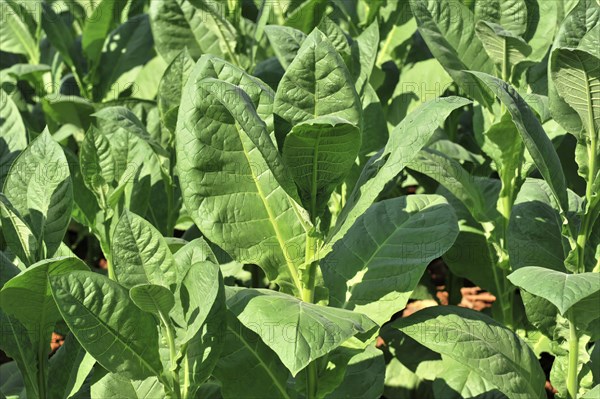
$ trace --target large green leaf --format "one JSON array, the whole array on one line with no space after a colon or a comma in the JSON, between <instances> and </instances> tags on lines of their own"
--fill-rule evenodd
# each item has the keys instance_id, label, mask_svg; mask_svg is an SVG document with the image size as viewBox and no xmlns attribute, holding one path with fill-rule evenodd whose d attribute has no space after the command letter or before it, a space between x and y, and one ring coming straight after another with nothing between
<instances>
[{"instance_id":1,"label":"large green leaf","mask_svg":"<svg viewBox=\"0 0 600 399\"><path fill-rule=\"evenodd\" d=\"M290 292L299 290L300 285L296 268L304 262L306 216L301 214L295 199L293 181L281 160L278 152L268 134L265 123L260 119L249 96L238 86L211 78L201 79L203 67L199 64L188 81L183 96L189 100L181 105L177 129L177 163L184 202L197 226L208 239L218 245L240 262L257 264L264 269L268 278L281 285L284 290ZM223 212L232 204L236 204L236 212ZM245 84L251 84L253 80L246 80Z\"/></svg>"},{"instance_id":2,"label":"large green leaf","mask_svg":"<svg viewBox=\"0 0 600 399\"><path fill-rule=\"evenodd\" d=\"M8 94L0 90L0 129L2 132L0 139L0 187L2 187L11 165L20 152L27 147L27 134L23 120L16 105Z\"/></svg>"},{"instance_id":3,"label":"large green leaf","mask_svg":"<svg viewBox=\"0 0 600 399\"><path fill-rule=\"evenodd\" d=\"M100 55L102 51L105 39L114 28L120 21L121 14L127 3L122 1L102 0L89 16L90 20L84 25L81 43L82 49L89 63L92 68L97 68Z\"/></svg>"},{"instance_id":4,"label":"large green leaf","mask_svg":"<svg viewBox=\"0 0 600 399\"><path fill-rule=\"evenodd\" d=\"M136 285L151 283L169 288L177 282L178 274L171 252L159 231L143 218L125 209L119 220L112 235L112 259L117 280L125 287L130 288Z\"/></svg>"},{"instance_id":5,"label":"large green leaf","mask_svg":"<svg viewBox=\"0 0 600 399\"><path fill-rule=\"evenodd\" d=\"M27 223L36 236L38 243L45 243L45 254L52 256L62 241L69 222L73 199L71 180L67 161L63 151L59 144L55 142L46 130L31 143L19 156L13 164L5 181L3 191L8 199Z\"/></svg>"},{"instance_id":6,"label":"large green leaf","mask_svg":"<svg viewBox=\"0 0 600 399\"><path fill-rule=\"evenodd\" d=\"M299 190L300 197L306 209L310 210L312 217L316 217L322 210L327 203L332 192L344 179L349 172L357 157L361 144L361 135L358 127L341 118L332 116L323 116L296 124L285 138L283 149L283 159L289 166Z\"/></svg>"},{"instance_id":7,"label":"large green leaf","mask_svg":"<svg viewBox=\"0 0 600 399\"><path fill-rule=\"evenodd\" d=\"M424 346L459 363L504 394L510 399L541 399L546 397L544 389L546 378L537 358L530 348L513 332L482 313L458 307L439 306L424 309L406 318L401 318L389 324L387 328L399 330Z\"/></svg>"},{"instance_id":8,"label":"large green leaf","mask_svg":"<svg viewBox=\"0 0 600 399\"><path fill-rule=\"evenodd\" d=\"M133 79L128 77L126 82L118 82L119 78L136 67L141 66L152 59L154 55L153 46L153 39L148 16L143 14L129 19L123 24L109 34L105 41L103 52L100 56L96 79L93 89L93 98L99 101L105 98L117 98L120 92L126 89L123 84L130 84Z\"/></svg>"},{"instance_id":9,"label":"large green leaf","mask_svg":"<svg viewBox=\"0 0 600 399\"><path fill-rule=\"evenodd\" d=\"M52 293L60 312L71 331L84 348L105 368L111 372L118 373L125 377L137 380L160 375L162 368L158 352L158 335L157 326L153 316L140 310L131 300L127 290L114 281L95 273L79 271L68 274L50 278Z\"/></svg>"},{"instance_id":10,"label":"large green leaf","mask_svg":"<svg viewBox=\"0 0 600 399\"><path fill-rule=\"evenodd\" d=\"M0 292L0 301L3 311L15 317L26 326L40 326L44 328L51 327L60 317L51 293L49 278L53 276L65 275L75 271L90 270L80 259L66 257L62 258L49 259L36 263L7 282Z\"/></svg>"},{"instance_id":11,"label":"large green leaf","mask_svg":"<svg viewBox=\"0 0 600 399\"><path fill-rule=\"evenodd\" d=\"M364 313L379 325L388 321L393 314L405 306L430 261L442 255L453 243L458 233L458 223L452 209L441 196L415 195L387 200L374 204L357 220L344 237L333 246L333 250L322 262L323 277L330 293L330 301L331 305Z\"/></svg>"},{"instance_id":12,"label":"large green leaf","mask_svg":"<svg viewBox=\"0 0 600 399\"><path fill-rule=\"evenodd\" d=\"M419 107L390 132L390 138L384 149L370 159L363 171L347 203L339 217L335 227L327 239L327 247L322 251L322 255L326 254L334 243L343 236L354 223L357 218L373 203L386 184L400 172L418 153L428 142L436 130L453 111L466 105L470 102L464 98L454 97L448 97L425 103Z\"/></svg>"},{"instance_id":13,"label":"large green leaf","mask_svg":"<svg viewBox=\"0 0 600 399\"><path fill-rule=\"evenodd\" d=\"M475 18L472 12L458 0L411 0L409 4L417 22L419 31L423 37L429 49L435 57L444 67L448 73L463 90L484 105L491 105L492 99L485 87L464 70L469 70L494 73L494 66L475 32Z\"/></svg>"},{"instance_id":14,"label":"large green leaf","mask_svg":"<svg viewBox=\"0 0 600 399\"><path fill-rule=\"evenodd\" d=\"M14 1L10 0L1 0L0 5L2 10L3 18L2 24L0 24L0 50L6 52L26 55L31 63L37 63L39 60L39 48L34 36L21 16L22 11Z\"/></svg>"},{"instance_id":15,"label":"large green leaf","mask_svg":"<svg viewBox=\"0 0 600 399\"><path fill-rule=\"evenodd\" d=\"M443 360L443 368L440 372L439 377L434 380L433 385L434 398L455 399L478 398L493 399L506 399L506 396L501 393L492 383L479 373L473 371L461 363L449 358Z\"/></svg>"},{"instance_id":16,"label":"large green leaf","mask_svg":"<svg viewBox=\"0 0 600 399\"><path fill-rule=\"evenodd\" d=\"M527 28L528 16L527 0L479 0L474 2L474 14L477 21L485 21L497 24L516 36L524 34Z\"/></svg>"},{"instance_id":17,"label":"large green leaf","mask_svg":"<svg viewBox=\"0 0 600 399\"><path fill-rule=\"evenodd\" d=\"M277 140L282 141L286 134L299 123L314 119L320 116L335 116L346 120L350 123L359 126L361 119L361 105L350 74L342 58L325 35L316 28L304 41L297 55L290 65L278 86L274 106Z\"/></svg>"},{"instance_id":18,"label":"large green leaf","mask_svg":"<svg viewBox=\"0 0 600 399\"><path fill-rule=\"evenodd\" d=\"M554 304L563 315L572 307L583 300L594 302L600 301L600 274L596 273L589 273L569 274L541 267L533 266L529 266L518 269L508 276L509 280L517 286L533 294L544 298ZM600 317L599 313L596 317Z\"/></svg>"},{"instance_id":19,"label":"large green leaf","mask_svg":"<svg viewBox=\"0 0 600 399\"><path fill-rule=\"evenodd\" d=\"M505 106L512 117L513 121L519 132L525 145L541 174L548 183L562 210L568 210L568 201L565 177L559 158L549 138L532 110L514 88L505 82L488 74L472 71L473 75L480 79L489 89L493 91Z\"/></svg>"},{"instance_id":20,"label":"large green leaf","mask_svg":"<svg viewBox=\"0 0 600 399\"><path fill-rule=\"evenodd\" d=\"M553 81L559 95L563 98L565 102L577 112L587 133L584 137L591 138L596 137L596 154L600 157L600 143L597 138L600 131L600 93L597 89L600 85L600 59L584 50L559 48L553 51L550 67ZM579 136L581 132L573 132ZM596 45L600 45L597 40Z\"/></svg>"},{"instance_id":21,"label":"large green leaf","mask_svg":"<svg viewBox=\"0 0 600 399\"><path fill-rule=\"evenodd\" d=\"M135 304L139 308L144 311L150 313L163 317L163 316L168 317L169 313L175 304L175 300L173 294L169 289L159 285L149 284L142 284L131 287L130 292L130 297Z\"/></svg>"},{"instance_id":22,"label":"large green leaf","mask_svg":"<svg viewBox=\"0 0 600 399\"><path fill-rule=\"evenodd\" d=\"M164 387L154 376L143 380L132 380L118 373L108 373L90 386L91 397L98 398L129 399L143 399L160 398L164 397L165 393Z\"/></svg>"},{"instance_id":23,"label":"large green leaf","mask_svg":"<svg viewBox=\"0 0 600 399\"><path fill-rule=\"evenodd\" d=\"M332 308L304 302L292 296L275 291L260 289L238 289L227 299L227 306L244 326L257 333L261 338L278 356L283 363L294 376L312 361L325 355L340 345L347 339L359 333L367 332L376 327L375 323L362 314L342 309Z\"/></svg>"},{"instance_id":24,"label":"large green leaf","mask_svg":"<svg viewBox=\"0 0 600 399\"><path fill-rule=\"evenodd\" d=\"M222 384L222 394L225 399L236 399L241 397L260 398L267 394L274 399L279 398L289 399L294 396L288 392L287 381L289 377L289 372L281 362L275 353L261 339L259 335L242 325L231 312L227 311L227 332L224 339L224 347L213 374Z\"/></svg>"}]
</instances>

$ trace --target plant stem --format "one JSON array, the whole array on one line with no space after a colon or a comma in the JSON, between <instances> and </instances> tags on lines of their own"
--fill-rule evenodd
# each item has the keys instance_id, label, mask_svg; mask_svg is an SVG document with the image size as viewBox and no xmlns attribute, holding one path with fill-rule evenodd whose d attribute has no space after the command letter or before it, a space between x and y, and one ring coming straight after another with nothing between
<instances>
[{"instance_id":1,"label":"plant stem","mask_svg":"<svg viewBox=\"0 0 600 399\"><path fill-rule=\"evenodd\" d=\"M307 365L306 372L306 398L311 399L316 398L317 392L317 370L315 360Z\"/></svg>"},{"instance_id":2,"label":"plant stem","mask_svg":"<svg viewBox=\"0 0 600 399\"><path fill-rule=\"evenodd\" d=\"M48 365L48 338L45 333L45 327L43 322L39 327L38 346L38 383L39 399L46 399L47 395L46 391L47 385L47 374L46 376Z\"/></svg>"},{"instance_id":3,"label":"plant stem","mask_svg":"<svg viewBox=\"0 0 600 399\"><path fill-rule=\"evenodd\" d=\"M170 354L171 366L172 388L174 394L176 399L181 399L181 392L178 369L177 362L177 353L172 326L170 322L167 317L161 311L159 314L162 323L164 327L169 348Z\"/></svg>"},{"instance_id":4,"label":"plant stem","mask_svg":"<svg viewBox=\"0 0 600 399\"><path fill-rule=\"evenodd\" d=\"M577 399L578 389L578 370L579 348L579 338L575 327L574 316L572 316L569 321L570 326L569 347L569 359L567 381L567 390L569 399Z\"/></svg>"},{"instance_id":5,"label":"plant stem","mask_svg":"<svg viewBox=\"0 0 600 399\"><path fill-rule=\"evenodd\" d=\"M307 279L302 278L303 284L302 295L303 302L314 303L314 293L316 273L318 266L318 240L309 231L306 235L305 262L307 268L306 273L309 275ZM306 395L307 399L312 399L316 397L318 384L318 374L315 360L306 367Z\"/></svg>"}]
</instances>

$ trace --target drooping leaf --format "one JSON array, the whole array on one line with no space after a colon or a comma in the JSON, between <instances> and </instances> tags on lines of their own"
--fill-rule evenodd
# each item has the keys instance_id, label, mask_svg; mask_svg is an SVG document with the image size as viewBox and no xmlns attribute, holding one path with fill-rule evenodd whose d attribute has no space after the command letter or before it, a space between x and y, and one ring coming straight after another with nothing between
<instances>
[{"instance_id":1,"label":"drooping leaf","mask_svg":"<svg viewBox=\"0 0 600 399\"><path fill-rule=\"evenodd\" d=\"M296 268L303 263L305 239L306 216L299 213L299 207L295 199L293 182L284 166L263 122L248 95L238 86L211 78L202 79L202 64L198 65L188 80L183 96L191 100L181 105L177 129L177 145L178 167L184 202L195 223L208 239L218 245L240 262L257 264L264 270L268 278L281 285L284 290L290 292L298 290L300 286ZM224 205L238 203L236 212L222 212ZM252 80L246 80L247 85L253 84Z\"/></svg>"},{"instance_id":2,"label":"drooping leaf","mask_svg":"<svg viewBox=\"0 0 600 399\"><path fill-rule=\"evenodd\" d=\"M343 236L353 224L356 219L372 204L384 187L386 183L394 177L417 155L419 150L425 146L437 128L441 125L451 112L466 105L470 102L464 98L449 97L428 102L420 106L397 126L390 134L390 138L384 149L370 159L363 171L346 205L338 218L335 228L331 231L327 240L327 247L322 251L322 255L326 255L330 246Z\"/></svg>"},{"instance_id":3,"label":"drooping leaf","mask_svg":"<svg viewBox=\"0 0 600 399\"><path fill-rule=\"evenodd\" d=\"M537 296L545 298L557 307L561 314L565 314L569 309L581 301L585 299L591 303L600 300L600 274L596 273L589 273L569 274L536 266L526 266L515 271L507 277L515 285ZM596 316L600 317L600 313Z\"/></svg>"},{"instance_id":4,"label":"drooping leaf","mask_svg":"<svg viewBox=\"0 0 600 399\"><path fill-rule=\"evenodd\" d=\"M116 226L111 240L113 244L112 251L112 259L117 280L125 287L130 288L136 285L149 283L163 286L169 288L177 282L178 276L177 270L171 253L166 242L158 230L143 218L125 209Z\"/></svg>"},{"instance_id":5,"label":"drooping leaf","mask_svg":"<svg viewBox=\"0 0 600 399\"><path fill-rule=\"evenodd\" d=\"M227 301L227 308L235 314L239 321L246 327L258 334L261 338L278 356L291 373L295 375L312 361L328 353L340 345L347 339L359 333L367 332L376 326L370 319L359 313L307 303L289 295L273 291L260 289L238 289ZM268 324L271 328L265 329Z\"/></svg>"},{"instance_id":6,"label":"drooping leaf","mask_svg":"<svg viewBox=\"0 0 600 399\"><path fill-rule=\"evenodd\" d=\"M60 314L52 297L49 279L53 276L67 275L75 271L90 270L80 259L67 257L43 260L33 265L6 283L0 292L0 301L3 311L15 317L26 326L40 326L44 328L53 327L53 323L60 319Z\"/></svg>"},{"instance_id":7,"label":"drooping leaf","mask_svg":"<svg viewBox=\"0 0 600 399\"><path fill-rule=\"evenodd\" d=\"M38 243L45 243L45 254L52 256L62 241L69 222L73 199L71 179L66 158L60 145L54 141L46 130L32 142L19 156L13 164L5 181L3 191L8 199L34 233Z\"/></svg>"},{"instance_id":8,"label":"drooping leaf","mask_svg":"<svg viewBox=\"0 0 600 399\"><path fill-rule=\"evenodd\" d=\"M313 217L317 216L326 204L332 192L343 180L349 172L357 157L361 143L361 137L358 127L341 118L330 116L322 116L315 119L304 121L294 126L285 139L283 149L283 159L289 166L299 190L300 197L306 209L310 210Z\"/></svg>"},{"instance_id":9,"label":"drooping leaf","mask_svg":"<svg viewBox=\"0 0 600 399\"><path fill-rule=\"evenodd\" d=\"M322 262L323 277L330 293L330 305L360 312L368 316L379 325L384 324L392 315L405 306L430 261L440 256L452 245L458 233L458 225L453 210L442 197L414 195L387 200L374 204L357 220L344 237L333 246L333 250Z\"/></svg>"},{"instance_id":10,"label":"drooping leaf","mask_svg":"<svg viewBox=\"0 0 600 399\"><path fill-rule=\"evenodd\" d=\"M105 368L114 373L118 373L124 377L138 380L160 375L162 368L159 357L157 327L152 315L141 311L129 298L128 291L117 283L95 273L81 271L50 278L52 294L63 318L81 345Z\"/></svg>"},{"instance_id":11,"label":"drooping leaf","mask_svg":"<svg viewBox=\"0 0 600 399\"><path fill-rule=\"evenodd\" d=\"M514 88L507 83L488 74L471 71L471 73L483 82L489 89L493 91L505 106L512 117L514 123L518 130L527 149L531 155L539 171L549 185L562 210L568 209L568 203L565 176L557 154L549 138L532 110Z\"/></svg>"},{"instance_id":12,"label":"drooping leaf","mask_svg":"<svg viewBox=\"0 0 600 399\"><path fill-rule=\"evenodd\" d=\"M546 379L538 360L529 347L513 332L482 313L459 307L437 306L424 309L406 318L400 318L391 323L388 328L401 331L426 347L461 364L496 388L510 399L540 399L545 398L544 384Z\"/></svg>"},{"instance_id":13,"label":"drooping leaf","mask_svg":"<svg viewBox=\"0 0 600 399\"><path fill-rule=\"evenodd\" d=\"M26 267L34 263L38 257L38 243L36 238L27 224L21 216L4 195L0 192L0 215L2 223L2 232L8 248L14 253Z\"/></svg>"}]
</instances>

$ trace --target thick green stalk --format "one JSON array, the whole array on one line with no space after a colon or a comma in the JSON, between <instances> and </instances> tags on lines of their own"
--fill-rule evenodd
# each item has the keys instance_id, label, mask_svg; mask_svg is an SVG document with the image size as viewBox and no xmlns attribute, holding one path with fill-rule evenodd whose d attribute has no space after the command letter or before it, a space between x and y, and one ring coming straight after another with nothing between
<instances>
[{"instance_id":1,"label":"thick green stalk","mask_svg":"<svg viewBox=\"0 0 600 399\"><path fill-rule=\"evenodd\" d=\"M39 327L38 346L38 390L40 399L46 399L47 395L47 380L48 358L48 350L49 342L48 337L45 333L45 327L43 322Z\"/></svg>"},{"instance_id":2,"label":"thick green stalk","mask_svg":"<svg viewBox=\"0 0 600 399\"><path fill-rule=\"evenodd\" d=\"M174 334L172 326L166 315L159 313L160 318L165 330L168 345L170 353L171 367L172 386L172 390L174 394L176 399L181 399L181 392L178 369L177 360L177 351L174 338Z\"/></svg>"},{"instance_id":3,"label":"thick green stalk","mask_svg":"<svg viewBox=\"0 0 600 399\"><path fill-rule=\"evenodd\" d=\"M575 326L574 317L571 317L569 321L570 326L569 347L569 358L567 380L567 390L569 399L577 399L578 389L578 370L579 348L579 338Z\"/></svg>"},{"instance_id":4,"label":"thick green stalk","mask_svg":"<svg viewBox=\"0 0 600 399\"><path fill-rule=\"evenodd\" d=\"M303 302L314 303L314 294L316 274L318 266L318 241L310 232L306 232L305 262L307 270L305 271L309 278L302 278L303 284L302 295ZM318 383L318 374L315 362L313 360L306 368L306 395L307 399L311 399L316 398Z\"/></svg>"}]
</instances>

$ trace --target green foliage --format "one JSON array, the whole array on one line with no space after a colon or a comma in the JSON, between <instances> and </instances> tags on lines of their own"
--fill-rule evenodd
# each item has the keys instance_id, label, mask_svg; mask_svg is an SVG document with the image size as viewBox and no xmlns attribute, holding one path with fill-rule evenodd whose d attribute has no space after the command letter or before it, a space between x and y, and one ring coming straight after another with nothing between
<instances>
[{"instance_id":1,"label":"green foliage","mask_svg":"<svg viewBox=\"0 0 600 399\"><path fill-rule=\"evenodd\" d=\"M0 397L13 398L308 398L543 398L546 379L538 357L555 357L548 376L560 399L596 398L600 381L600 193L600 5L597 0L496 0L324 1L108 0L44 1L0 0L0 349L14 361L0 365ZM450 305L460 304L460 289L474 284L496 298L490 308L480 312L452 306L432 306L407 316L409 310L438 301L434 286L445 285ZM64 344L50 357L51 333L65 335Z\"/></svg>"}]
</instances>

